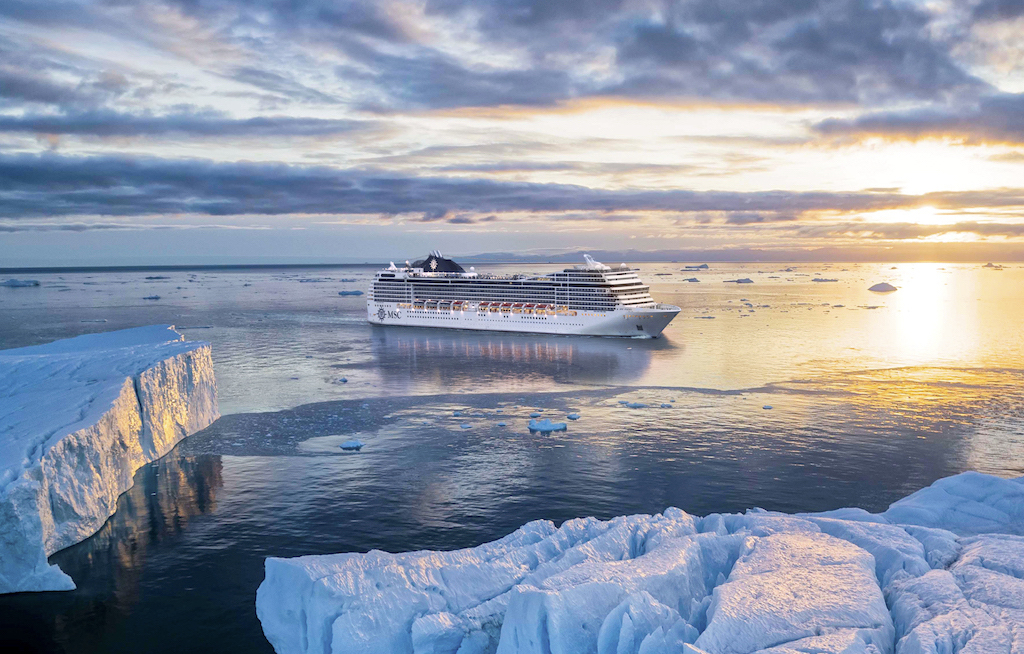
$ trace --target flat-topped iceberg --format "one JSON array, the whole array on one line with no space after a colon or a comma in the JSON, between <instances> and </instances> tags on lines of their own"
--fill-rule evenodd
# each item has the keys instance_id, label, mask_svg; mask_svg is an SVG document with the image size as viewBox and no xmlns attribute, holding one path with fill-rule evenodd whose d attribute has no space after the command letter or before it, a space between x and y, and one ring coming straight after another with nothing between
<instances>
[{"instance_id":1,"label":"flat-topped iceberg","mask_svg":"<svg viewBox=\"0 0 1024 654\"><path fill-rule=\"evenodd\" d=\"M853 508L814 514L789 515L754 509L744 514L714 514L700 518L671 507L661 514L625 516L606 521L590 518L571 520L558 527L547 521L530 522L503 539L472 548L448 552L358 553L266 560L266 577L257 592L256 609L265 634L278 653L457 654L931 654L959 652L1019 652L1024 635L1024 536L1024 482L967 472L940 481L876 514Z\"/></svg>"},{"instance_id":2,"label":"flat-topped iceberg","mask_svg":"<svg viewBox=\"0 0 1024 654\"><path fill-rule=\"evenodd\" d=\"M218 416L217 394L209 343L187 341L170 326L160 325L78 337L38 346L0 351L0 593L74 589L74 582L56 566L48 565L47 556L93 535L114 512L118 496L132 485L134 472L145 463L161 457L186 436L210 425Z\"/></svg>"}]
</instances>

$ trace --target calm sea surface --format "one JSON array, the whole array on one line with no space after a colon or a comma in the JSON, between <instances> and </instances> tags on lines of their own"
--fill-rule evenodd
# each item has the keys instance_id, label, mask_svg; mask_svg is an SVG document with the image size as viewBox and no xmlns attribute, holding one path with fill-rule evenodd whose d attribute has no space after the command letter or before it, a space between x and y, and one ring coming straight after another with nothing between
<instances>
[{"instance_id":1,"label":"calm sea surface","mask_svg":"<svg viewBox=\"0 0 1024 654\"><path fill-rule=\"evenodd\" d=\"M265 557L349 551L458 548L498 538L529 520L658 512L671 504L701 515L756 506L783 511L814 511L854 505L876 510L940 477L971 469L1007 476L1024 475L1024 267L940 264L860 265L712 264L711 270L683 273L680 264L640 264L655 297L684 309L657 341L536 336L368 326L364 297L339 297L338 290L366 289L374 271L370 267L198 271L39 274L40 288L0 288L0 348L18 347L86 333L157 323L173 323L189 338L212 342L223 419L138 472L116 513L95 536L52 557L80 586L75 592L0 596L0 646L5 651L94 652L269 651L253 607ZM535 411L561 421L569 410L582 414L566 433L530 436L525 423ZM355 436L368 444L359 455L343 454L337 445ZM884 280L900 288L890 295L871 294L866 288ZM518 272L520 267L478 266L479 271ZM529 265L531 272L547 272L560 266ZM627 409L621 401L645 403L648 408ZM749 277L754 284L725 283Z\"/></svg>"}]
</instances>

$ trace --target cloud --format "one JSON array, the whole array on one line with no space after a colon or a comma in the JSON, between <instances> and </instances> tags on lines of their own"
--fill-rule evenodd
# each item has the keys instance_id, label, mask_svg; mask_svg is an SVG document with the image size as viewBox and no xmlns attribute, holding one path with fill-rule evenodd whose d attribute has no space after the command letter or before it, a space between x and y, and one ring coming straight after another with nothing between
<instances>
[{"instance_id":1,"label":"cloud","mask_svg":"<svg viewBox=\"0 0 1024 654\"><path fill-rule=\"evenodd\" d=\"M927 107L908 111L876 112L851 120L830 119L817 124L816 129L822 134L836 136L878 136L893 139L905 139L912 140L934 137L954 138L972 143L1024 143L1024 94L1004 94L986 96L975 104L961 108L941 108Z\"/></svg>"},{"instance_id":2,"label":"cloud","mask_svg":"<svg viewBox=\"0 0 1024 654\"><path fill-rule=\"evenodd\" d=\"M1024 3L1020 0L984 0L975 6L972 12L973 17L978 20L987 22L994 21L1000 21L1013 19L1024 15Z\"/></svg>"},{"instance_id":3,"label":"cloud","mask_svg":"<svg viewBox=\"0 0 1024 654\"><path fill-rule=\"evenodd\" d=\"M424 2L353 0L335 3L318 0L176 0L116 13L104 5L73 5L63 19L61 0L41 0L37 3L9 3L6 12L12 20L100 29L153 47L188 48L189 40L215 39L246 63L196 60L210 72L254 86L291 101L347 105L381 112L509 105L547 106L581 97L612 96L632 98L702 98L790 103L847 102L870 103L904 99L937 99L989 87L954 59L960 42L937 27L944 11L921 3L886 0L656 0L652 2L553 0L431 0ZM1014 14L1013 2L983 2L974 8L979 20L1002 20ZM189 31L168 26L192 23L203 26Z\"/></svg>"},{"instance_id":4,"label":"cloud","mask_svg":"<svg viewBox=\"0 0 1024 654\"><path fill-rule=\"evenodd\" d=\"M23 132L66 135L111 136L160 136L175 134L209 137L261 136L269 138L283 136L322 136L344 133L367 128L376 123L364 121L276 116L261 116L243 119L234 119L218 112L180 112L166 115L134 114L103 110L96 110L55 115L33 114L18 116L0 116L0 132Z\"/></svg>"},{"instance_id":5,"label":"cloud","mask_svg":"<svg viewBox=\"0 0 1024 654\"><path fill-rule=\"evenodd\" d=\"M561 212L582 211L616 220L615 212L726 212L741 216L770 215L776 220L809 212L860 212L927 205L940 209L1024 206L1024 189L925 194L920 196L870 192L805 192L783 191L741 192L633 189L609 190L572 185L508 182L480 179L402 176L318 166L294 166L272 163L217 163L212 161L121 157L72 157L49 153L40 155L0 155L0 218L76 216L139 216L165 214L202 214L216 216L310 214L384 215L419 214L426 220L442 220L452 213L483 214L521 212Z\"/></svg>"},{"instance_id":6,"label":"cloud","mask_svg":"<svg viewBox=\"0 0 1024 654\"><path fill-rule=\"evenodd\" d=\"M890 240L909 240L956 233L969 233L987 237L1007 237L1011 238L1024 237L1024 223L989 223L968 221L942 225L932 225L912 223L840 223L802 226L797 233L802 236L819 238L845 236Z\"/></svg>"}]
</instances>

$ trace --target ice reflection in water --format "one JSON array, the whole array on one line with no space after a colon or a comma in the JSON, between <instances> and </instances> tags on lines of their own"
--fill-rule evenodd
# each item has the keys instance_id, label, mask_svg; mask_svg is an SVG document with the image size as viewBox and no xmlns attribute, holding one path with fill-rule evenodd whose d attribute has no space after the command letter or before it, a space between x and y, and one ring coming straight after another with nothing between
<instances>
[{"instance_id":1,"label":"ice reflection in water","mask_svg":"<svg viewBox=\"0 0 1024 654\"><path fill-rule=\"evenodd\" d=\"M133 631L146 631L146 624L134 617L139 604L151 604L170 574L176 595L188 583L189 569L179 567L174 550L193 521L216 510L216 495L223 485L221 456L184 457L173 450L161 460L145 466L135 474L133 487L119 497L116 512L90 539L52 555L49 560L71 574L78 587L74 592L28 593L0 597L0 643L8 650L22 648L26 651L139 651L132 645Z\"/></svg>"}]
</instances>

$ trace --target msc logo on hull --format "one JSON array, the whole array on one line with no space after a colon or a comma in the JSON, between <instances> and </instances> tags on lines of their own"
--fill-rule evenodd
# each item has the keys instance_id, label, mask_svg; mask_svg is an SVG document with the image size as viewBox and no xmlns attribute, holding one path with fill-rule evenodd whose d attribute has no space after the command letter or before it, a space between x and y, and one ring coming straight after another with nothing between
<instances>
[{"instance_id":1,"label":"msc logo on hull","mask_svg":"<svg viewBox=\"0 0 1024 654\"><path fill-rule=\"evenodd\" d=\"M386 319L401 319L400 312L393 310L386 310L382 307L378 309L377 314L378 319L382 321Z\"/></svg>"}]
</instances>

